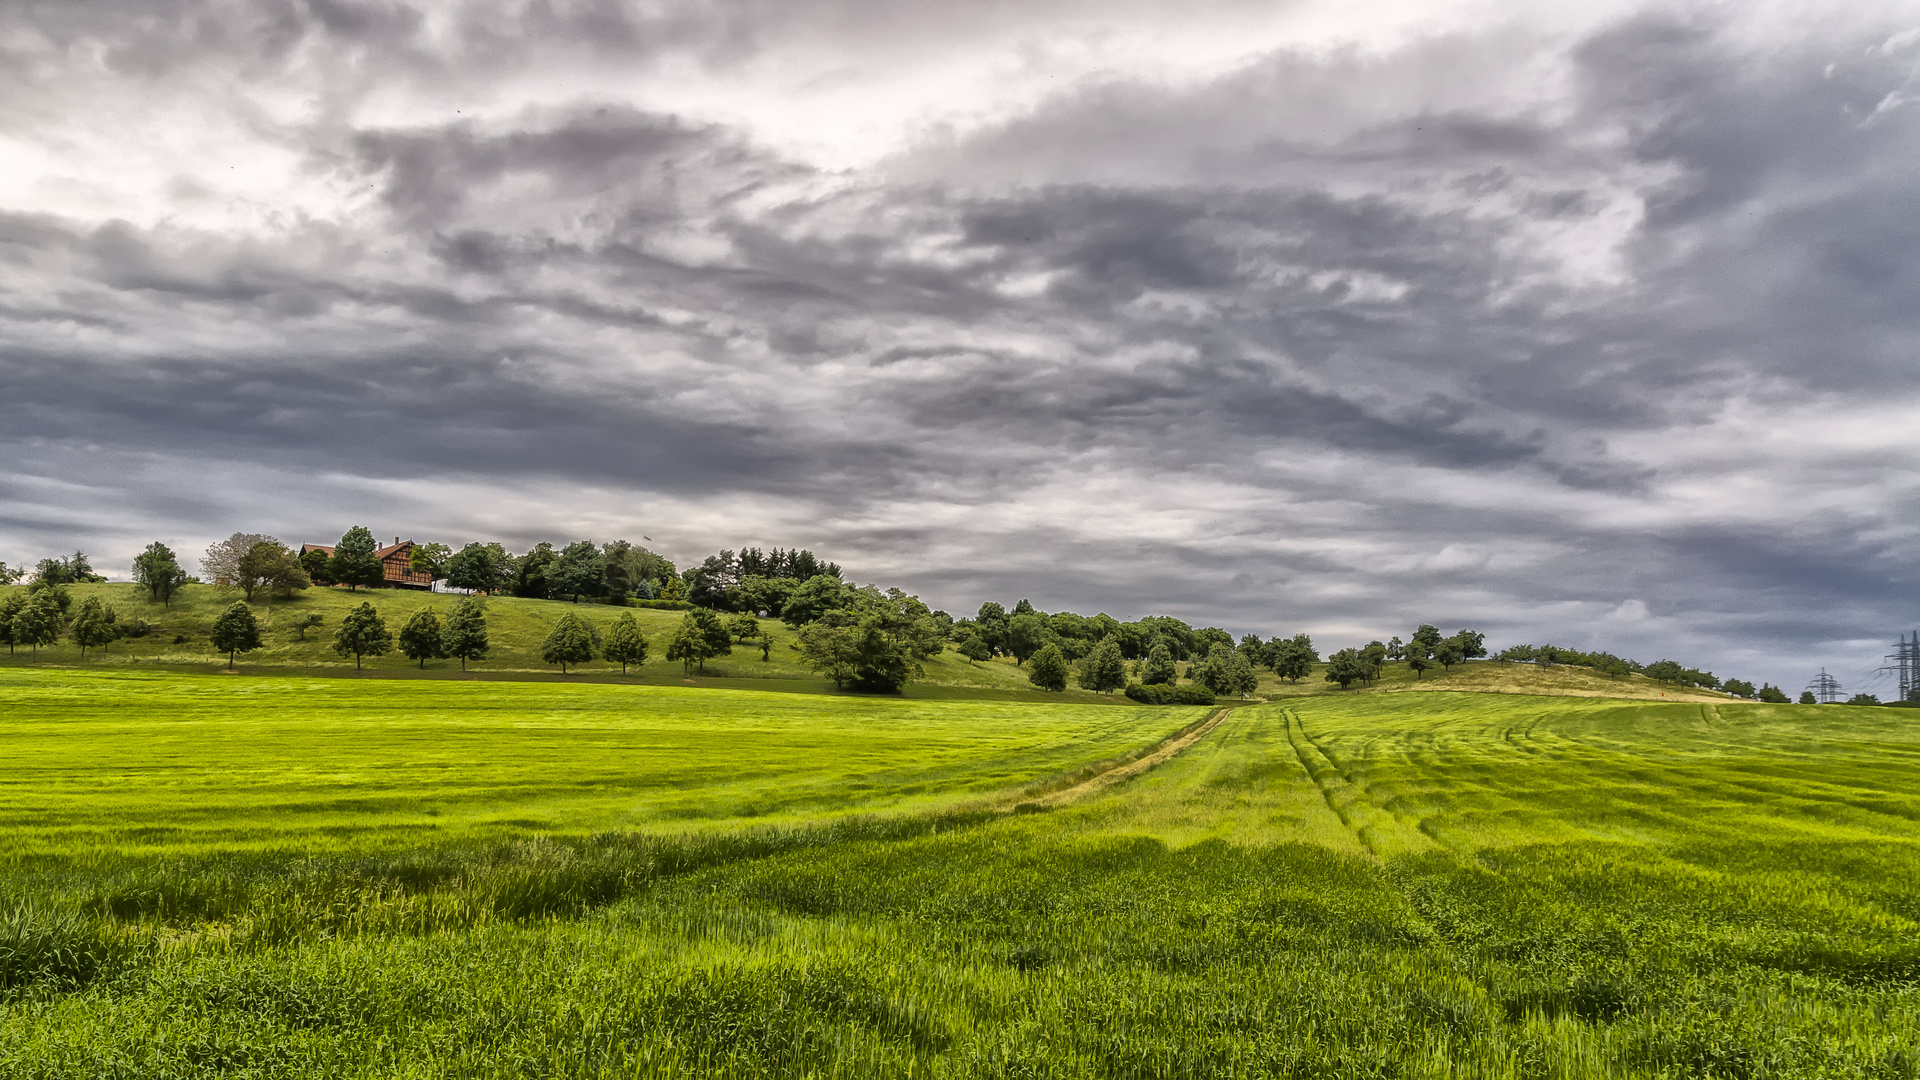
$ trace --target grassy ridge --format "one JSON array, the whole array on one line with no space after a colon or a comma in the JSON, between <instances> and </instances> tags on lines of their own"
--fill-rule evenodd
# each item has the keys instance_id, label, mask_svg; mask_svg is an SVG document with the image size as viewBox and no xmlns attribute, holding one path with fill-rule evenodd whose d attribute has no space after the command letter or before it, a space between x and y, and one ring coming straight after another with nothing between
<instances>
[{"instance_id":1,"label":"grassy ridge","mask_svg":"<svg viewBox=\"0 0 1920 1080\"><path fill-rule=\"evenodd\" d=\"M1209 737L1153 772L1062 811L1007 816L880 800L906 813L809 824L804 805L771 830L504 836L473 815L464 840L382 848L370 831L298 856L209 831L200 850L119 857L87 843L15 863L0 938L0 1073L12 1076L196 1076L1915 1077L1920 1065L1920 737L1888 710L1400 693L1319 697L1240 709ZM870 755L864 768L941 769L914 740L873 742L863 701L792 698L795 726L842 727L860 736L795 758L798 781L823 753ZM525 749L528 788L556 785L538 725L497 727L483 742L502 763ZM704 744L692 716L677 739L722 779L735 764L724 707ZM31 835L36 795L10 771L10 839ZM33 739L98 721L77 703L24 725ZM1056 710L1009 708L953 722L1011 729ZM543 795L502 785L480 800L505 817ZM955 757L950 782L1002 767L1005 735L973 765ZM196 678L210 710L252 681ZM103 759L95 781L158 791ZM1059 709L1111 724L1147 711ZM434 684L322 683L347 694ZM424 774L404 780L425 798L453 781ZM737 781L725 778L696 800L722 807ZM943 704L903 727L941 732ZM35 672L52 695L89 691ZM208 783L243 792L254 781L239 775ZM1122 744L1147 729L1088 740ZM69 781L91 768L68 757Z\"/></svg>"},{"instance_id":2,"label":"grassy ridge","mask_svg":"<svg viewBox=\"0 0 1920 1080\"><path fill-rule=\"evenodd\" d=\"M758 644L736 645L733 655L708 660L704 672L688 675L681 664L664 662L665 646L681 613L506 597L487 599L492 653L463 676L459 662L440 660L418 665L397 653L365 660L362 671L329 645L342 615L361 602L373 602L394 634L418 609L434 610L444 619L458 600L454 595L397 590L348 590L316 588L286 599L254 604L263 627L264 647L239 659L243 672L289 672L400 678L563 678L540 658L541 642L564 613L576 612L603 629L624 611L631 611L651 643L650 661L627 672L604 661L581 665L566 679L832 693L832 684L807 668L795 650L796 634L777 620L759 620L774 642L766 660ZM214 620L240 593L190 585L168 606L151 603L137 586L122 584L70 586L76 600L97 595L124 619L143 619L155 627L148 636L121 640L82 659L79 648L66 641L37 651L17 650L0 655L0 667L142 665L204 670L226 667L226 656L212 653L207 637ZM1611 679L1590 669L1478 662L1419 676L1403 663L1388 663L1376 686L1343 691L1323 679L1324 664L1296 684L1261 669L1257 697L1267 699L1380 692L1442 690L1704 701L1731 700L1723 694L1660 684L1639 675ZM907 697L1048 701L1069 700L1129 705L1126 698L1069 689L1062 695L1035 690L1023 669L1006 657L975 663L950 650L925 663L925 676L907 689ZM322 616L325 625L302 634L292 629L297 619L310 613Z\"/></svg>"}]
</instances>

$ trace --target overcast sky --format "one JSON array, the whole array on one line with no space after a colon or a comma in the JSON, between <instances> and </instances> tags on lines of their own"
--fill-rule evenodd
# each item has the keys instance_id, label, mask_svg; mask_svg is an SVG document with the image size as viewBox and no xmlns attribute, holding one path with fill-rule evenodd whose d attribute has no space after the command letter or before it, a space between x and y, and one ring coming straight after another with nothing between
<instances>
[{"instance_id":1,"label":"overcast sky","mask_svg":"<svg viewBox=\"0 0 1920 1080\"><path fill-rule=\"evenodd\" d=\"M1128 617L1157 612L1264 634L1308 630L1325 650L1425 623L1700 665L1797 689L1823 663L1854 687L1920 613L1920 5L990 0L556 0L436 5L388 0L21 0L0 7L0 552L12 564L83 547L112 575L156 536L190 556L236 529L329 543L348 527L446 542L651 538L682 563L725 546L802 546L961 614L988 598Z\"/></svg>"}]
</instances>

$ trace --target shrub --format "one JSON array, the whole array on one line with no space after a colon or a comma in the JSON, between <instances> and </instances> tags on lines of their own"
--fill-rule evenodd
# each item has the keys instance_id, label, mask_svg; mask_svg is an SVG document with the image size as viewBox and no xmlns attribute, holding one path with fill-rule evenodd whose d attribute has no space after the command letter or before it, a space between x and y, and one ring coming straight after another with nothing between
<instances>
[{"instance_id":1,"label":"shrub","mask_svg":"<svg viewBox=\"0 0 1920 1080\"><path fill-rule=\"evenodd\" d=\"M1215 703L1215 697L1212 691L1203 685L1195 684L1178 685L1133 683L1127 686L1125 693L1128 698L1145 704L1160 705L1175 704L1198 705L1211 705Z\"/></svg>"}]
</instances>

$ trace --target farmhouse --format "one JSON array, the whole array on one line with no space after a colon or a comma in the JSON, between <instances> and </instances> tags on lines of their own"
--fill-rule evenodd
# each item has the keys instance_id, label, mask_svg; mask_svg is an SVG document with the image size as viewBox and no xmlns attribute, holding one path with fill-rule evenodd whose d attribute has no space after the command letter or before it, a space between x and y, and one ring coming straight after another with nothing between
<instances>
[{"instance_id":1,"label":"farmhouse","mask_svg":"<svg viewBox=\"0 0 1920 1080\"><path fill-rule=\"evenodd\" d=\"M384 577L379 587L430 589L432 581L430 575L411 570L411 558L414 542L396 537L391 545L379 549L374 552L374 557L382 566ZM332 545L303 544L300 554L304 556L310 551L320 551L331 559L334 549Z\"/></svg>"}]
</instances>

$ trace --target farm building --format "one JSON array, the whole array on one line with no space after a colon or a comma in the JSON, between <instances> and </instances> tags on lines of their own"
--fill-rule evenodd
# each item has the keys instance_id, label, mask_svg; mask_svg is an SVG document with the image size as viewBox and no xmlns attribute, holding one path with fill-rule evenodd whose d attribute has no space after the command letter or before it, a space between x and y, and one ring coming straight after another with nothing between
<instances>
[{"instance_id":1,"label":"farm building","mask_svg":"<svg viewBox=\"0 0 1920 1080\"><path fill-rule=\"evenodd\" d=\"M414 542L396 537L391 545L379 549L374 552L374 558L382 564L383 579L379 587L430 589L433 581L429 575L411 570L411 559ZM300 554L304 557L309 551L320 551L331 559L334 549L333 545L303 544Z\"/></svg>"}]
</instances>

